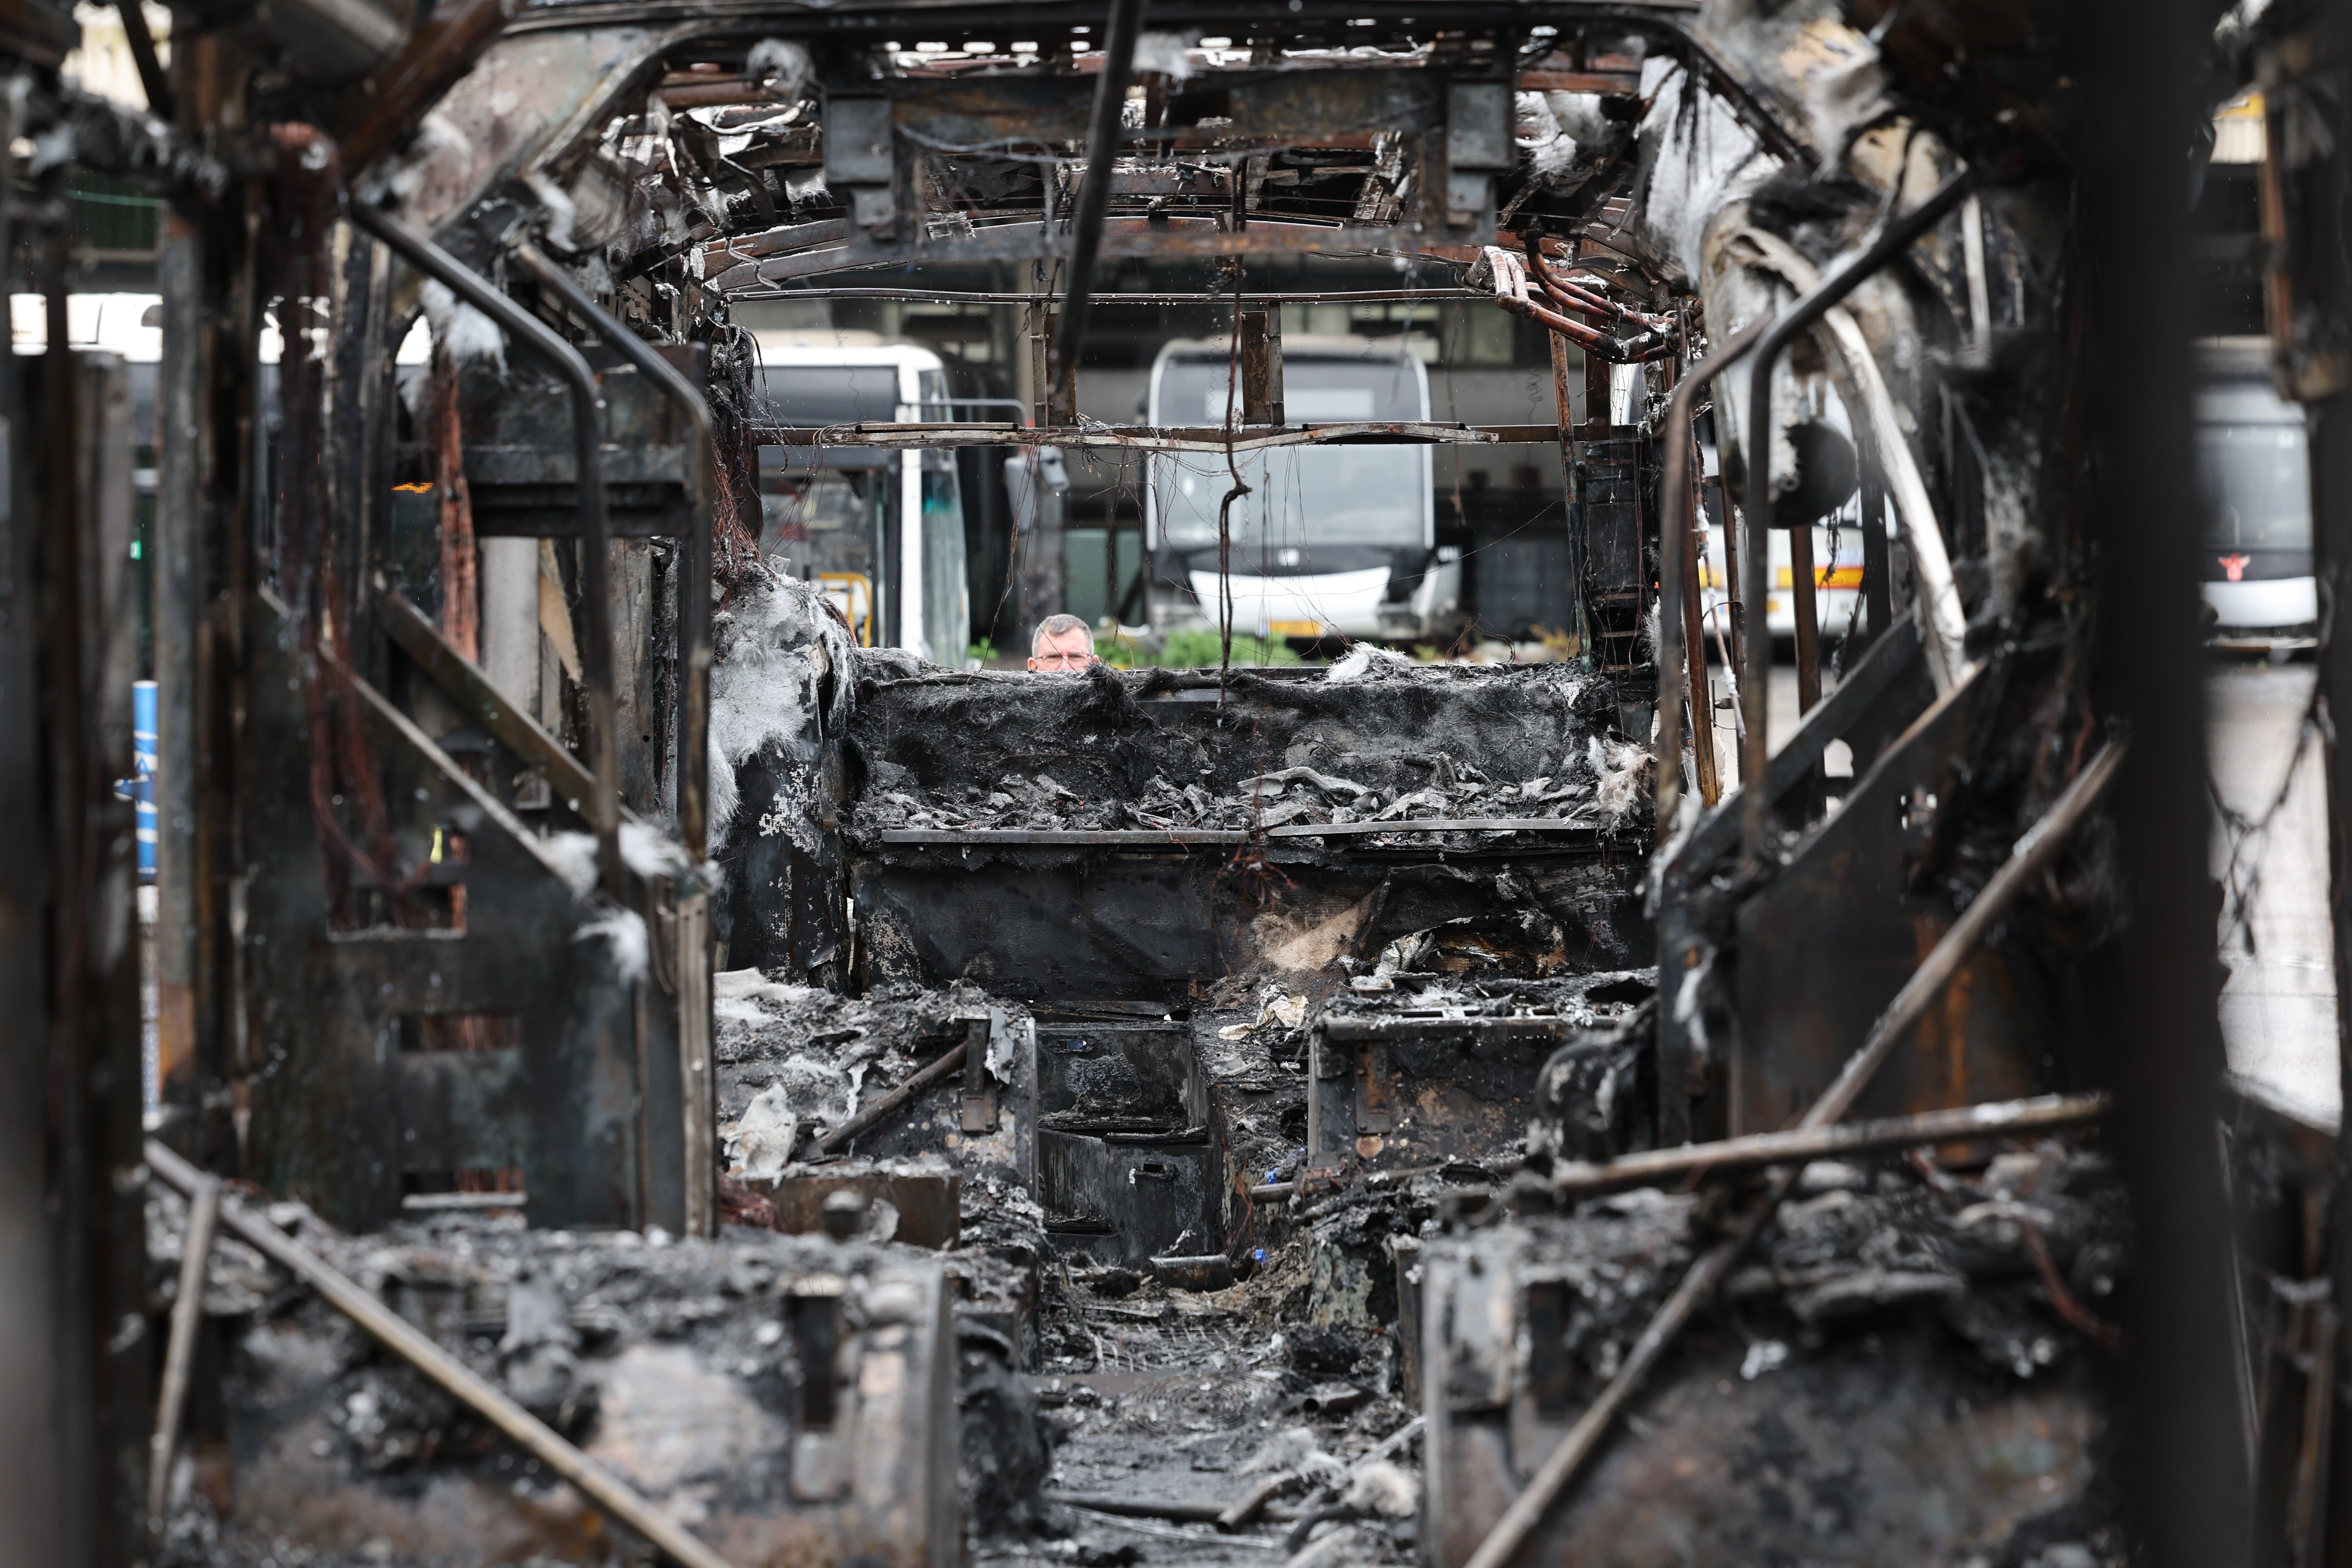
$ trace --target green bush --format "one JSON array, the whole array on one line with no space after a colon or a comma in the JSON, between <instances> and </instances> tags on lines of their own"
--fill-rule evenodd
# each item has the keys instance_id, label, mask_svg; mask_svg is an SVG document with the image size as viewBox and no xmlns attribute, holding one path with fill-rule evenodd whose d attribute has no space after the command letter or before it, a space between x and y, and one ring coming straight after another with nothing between
<instances>
[{"instance_id":1,"label":"green bush","mask_svg":"<svg viewBox=\"0 0 2352 1568\"><path fill-rule=\"evenodd\" d=\"M1163 649L1152 662L1173 668L1217 667L1221 661L1221 641L1218 632L1210 628L1193 628L1170 632ZM1231 662L1236 666L1293 666L1302 662L1285 639L1264 639L1238 633L1233 637Z\"/></svg>"}]
</instances>

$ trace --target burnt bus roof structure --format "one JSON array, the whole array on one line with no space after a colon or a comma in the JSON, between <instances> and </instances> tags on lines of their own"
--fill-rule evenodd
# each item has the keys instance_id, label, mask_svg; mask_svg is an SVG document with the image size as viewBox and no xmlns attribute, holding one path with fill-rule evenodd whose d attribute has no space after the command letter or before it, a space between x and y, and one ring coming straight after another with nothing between
<instances>
[{"instance_id":1,"label":"burnt bus roof structure","mask_svg":"<svg viewBox=\"0 0 2352 1568\"><path fill-rule=\"evenodd\" d=\"M20 834L0 871L0 1392L24 1418L0 1445L0 1563L890 1561L1055 1556L1504 1566L1557 1554L2057 1564L2321 1559L2351 1531L2334 1429L2346 1258L2336 1135L2221 1082L2189 483L2182 160L2219 98L2264 84L2266 291L2279 384L2311 407L2319 558L2343 555L2347 290L2336 247L2352 131L2339 16L2312 5L1917 8L1885 0L1108 0L986 5L770 0L215 0L175 13L168 66L138 5L121 9L147 110L93 99L61 77L73 18L37 0L0 18L0 262L43 302L47 338L0 382L0 813ZM762 559L761 447L854 469L896 451L1167 456L1217 481L1226 521L1264 447L1552 447L1566 613L1542 665L1461 667L1360 646L1312 668L1246 668L1222 595L1219 668L1050 675L935 667L862 640L825 590ZM1514 419L1294 419L1283 395L1286 306L1491 310L1549 358ZM771 401L751 310L864 297L992 304L1007 385L885 410ZM1082 416L1089 327L1128 259L1224 334L1233 416L1154 428ZM155 429L134 431L122 358L72 342L72 180L95 174L164 202ZM152 604L159 826L152 933L137 925L131 708L141 593ZM1853 624L1824 636L1815 522L1863 532ZM1755 1141L1867 1119L1837 1158L1757 1166ZM1770 626L1793 610L1797 723L1773 716ZM153 447L155 521L133 557L136 454ZM1453 353L1404 318L1402 353Z\"/></svg>"}]
</instances>

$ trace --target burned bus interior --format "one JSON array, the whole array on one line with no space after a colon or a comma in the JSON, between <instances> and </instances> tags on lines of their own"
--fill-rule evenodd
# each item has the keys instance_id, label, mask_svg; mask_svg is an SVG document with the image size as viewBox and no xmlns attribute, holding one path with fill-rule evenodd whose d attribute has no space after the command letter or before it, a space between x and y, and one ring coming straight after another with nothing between
<instances>
[{"instance_id":1,"label":"burned bus interior","mask_svg":"<svg viewBox=\"0 0 2352 1568\"><path fill-rule=\"evenodd\" d=\"M2341 1110L2332 563L2347 554L2352 23L2307 1L1911 5L1900 0L429 0L19 1L0 10L13 369L0 392L0 1564L152 1565L1233 1563L1892 1563L2047 1568L2343 1561ZM2303 1051L2230 988L2283 924L2251 859L2308 816ZM2216 697L2271 672L2288 780L2265 811L2215 784L2245 746ZM108 203L152 216L145 273L91 235Z\"/></svg>"}]
</instances>

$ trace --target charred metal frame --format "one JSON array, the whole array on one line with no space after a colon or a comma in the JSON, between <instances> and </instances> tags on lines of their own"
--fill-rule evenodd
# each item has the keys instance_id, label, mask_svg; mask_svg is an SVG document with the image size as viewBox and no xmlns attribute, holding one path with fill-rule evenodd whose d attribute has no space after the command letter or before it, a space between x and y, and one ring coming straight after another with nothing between
<instances>
[{"instance_id":1,"label":"charred metal frame","mask_svg":"<svg viewBox=\"0 0 2352 1568\"><path fill-rule=\"evenodd\" d=\"M536 247L526 244L517 248L516 257L537 281L584 321L595 326L602 340L614 347L685 412L694 430L692 521L685 566L685 582L690 585L707 584L711 574L713 514L717 489L714 419L707 398L663 355L595 302L564 269L551 262ZM708 742L711 648L708 593L683 593L679 605L680 637L688 678L681 696L680 739L675 775L681 836L689 856L699 861L708 852L706 752Z\"/></svg>"},{"instance_id":2,"label":"charred metal frame","mask_svg":"<svg viewBox=\"0 0 2352 1568\"><path fill-rule=\"evenodd\" d=\"M1748 429L1742 454L1746 464L1740 598L1752 608L1767 602L1770 582L1769 521L1772 505L1770 479L1771 375L1782 350L1865 279L1901 254L1967 197L1977 183L1972 172L1964 170L1945 182L1918 206L1893 220L1860 253L1774 319L1749 358ZM1746 640L1741 697L1746 729L1741 770L1743 778L1763 778L1769 759L1769 727L1771 642L1759 621ZM1744 858L1751 871L1764 864L1769 805L1763 791L1743 791L1742 825Z\"/></svg>"},{"instance_id":3,"label":"charred metal frame","mask_svg":"<svg viewBox=\"0 0 2352 1568\"><path fill-rule=\"evenodd\" d=\"M388 213L357 202L351 206L352 221L491 318L572 384L578 510L582 522L584 634L582 657L590 702L589 770L593 784L587 816L596 837L600 881L606 896L618 903L625 897L625 874L620 852L608 530L603 472L603 399L593 371L576 347L434 242Z\"/></svg>"},{"instance_id":4,"label":"charred metal frame","mask_svg":"<svg viewBox=\"0 0 2352 1568\"><path fill-rule=\"evenodd\" d=\"M19 521L38 515L55 520L37 541L23 525L7 531L10 558L2 563L19 584L37 574L23 570L28 561L48 574L38 617L13 613L0 581L0 656L10 661L0 684L0 794L26 822L38 824L37 850L0 879L12 920L20 909L34 910L56 942L53 963L11 958L5 973L9 996L26 1000L16 1016L42 1026L51 1087L62 1085L50 1131L58 1189L46 1195L65 1217L65 1245L51 1259L64 1288L52 1299L74 1310L36 1336L37 1349L58 1348L56 1373L43 1374L66 1390L59 1447L68 1454L56 1507L68 1529L86 1532L68 1545L83 1557L131 1559L142 1544L140 1529L110 1495L108 1467L137 1468L142 1447L122 1441L142 1417L146 1350L138 1343L140 1259L131 1245L141 1177L131 1167L136 1157L136 1122L125 1116L126 1016L118 988L123 911L107 901L122 844L122 816L102 795L120 724L113 708L80 700L110 679L89 634L109 634L103 603L107 550L121 554L101 529L81 529L121 441L107 368L83 360L69 346L65 312L64 239L57 201L62 175L53 173L37 205L0 202L0 257L7 254L11 226L26 218L47 224L37 264L37 286L47 298L49 343L39 370L38 410L28 409L16 382L0 384L0 416L31 475L1 499ZM2113 307L2097 324L2118 385L2103 395L2096 410L2095 442L2108 457L2131 451L2157 432L2158 460L2149 474L2124 472L2098 511L2106 547L2106 679L2117 709L2139 727L2120 824L2145 921L2105 1026L2112 1037L2105 1064L2120 1090L2114 1121L2146 1208L2152 1286L2135 1328L2167 1376L2181 1379L2152 1398L2156 1485L2144 1489L2150 1546L2184 1561L2214 1561L2225 1550L2215 1510L2200 1507L2214 1475L2214 1434L2224 1429L2211 1419L2214 1302L2208 1264L2218 1232L2205 1167L2189 1161L2186 1175L2167 1162L2179 1163L2179 1144L2210 1130L2203 1086L2216 1056L2209 1023L2198 1015L2210 998L2201 960L2210 958L2210 931L2200 931L2196 828L2202 822L2192 787L2200 738L2194 671L2186 666L2181 563L2162 553L2187 527L2176 434L2179 368L2166 347L2151 347L2173 316L2166 268L2177 265L2162 242L2169 212L2166 161L2145 147L2159 145L2183 98L2177 50L2182 6L2158 6L2159 22L2174 29L2138 28L2131 7L2103 0L2092 64L2113 78L2110 86L2144 73L2162 89L2151 103L2121 96L2146 144L2090 150L2092 216L2113 223L2095 242L2102 277L2119 279ZM998 875L1040 881L1117 859L1134 872L1131 909L1173 888L1208 910L1213 900L1200 885L1213 880L1212 863L1230 852L1333 882L1353 878L1375 910L1365 925L1376 933L1391 873L1481 859L1576 861L1616 878L1602 896L1619 900L1630 928L1639 923L1632 912L1630 862L1607 864L1610 846L1589 831L1552 819L1484 818L1279 826L1265 831L1176 830L1168 832L881 830L859 849L862 907L887 907L892 878L966 878L962 900L989 897L988 879L968 872L976 859ZM1739 889L1749 924L1738 944L1759 973L1769 964L1793 969L1754 926L1780 906L1752 879L1776 860L1769 851L1772 828L1810 826L1821 803L1815 773L1828 743L1854 737L1858 752L1874 753L1884 771L1855 788L1884 786L1902 771L1940 766L1954 734L1995 717L1986 674L1962 679L1931 704L1920 637L1941 635L1940 626L1893 628L1828 700L1811 710L1790 744L1771 754L1764 717L1769 640L1759 616L1746 643L1743 702L1748 709L1745 778L1750 781L1737 822L1722 811L1697 824L1666 868L1661 921L1670 938L1659 1049L1661 1077L1671 1079L1661 1131L1692 1133L1687 1033L1675 1059L1675 1037L1664 1020L1675 1013L1681 966L1699 947L1675 944L1691 933L1691 882L1725 865L1740 846L1752 880ZM331 609L338 618L352 611L369 658L381 663L397 647L410 662L393 666L405 675L412 666L448 689L490 731L493 740L560 777L589 804L599 880L608 899L624 904L632 893L620 849L619 764L615 757L615 641L606 547L612 526L602 454L602 415L593 372L575 346L439 243L372 202L354 200L351 222L498 321L556 368L572 386L590 709L587 767L481 679L404 598L366 584L364 593ZM1092 134L1078 157L1090 165L1074 224L1064 225L1049 195L1042 220L1008 222L980 231L971 241L925 247L902 220L887 234L856 235L843 222L836 234L800 236L811 243L776 255L777 276L972 255L1052 256L1068 261L1066 292L975 297L1040 301L1063 298L1059 343L1051 369L1065 392L1075 369L1091 293L1088 274L1096 255L1146 252L1201 257L1365 248L1387 241L1420 247L1405 227L1352 228L1297 220L1297 214L1257 219L1244 201L1238 168L1216 191L1235 203L1223 218L1207 211L1127 217L1113 215L1114 204L1145 194L1140 182L1123 188L1104 174L1119 145L1118 112L1142 0L1118 0L1108 57L1095 86ZM1770 321L1728 340L1716 355L1684 377L1670 407L1660 566L1667 661L1660 720L1668 767L1681 767L1684 687L1695 726L1706 726L1703 693L1683 610L1695 601L1686 577L1688 531L1695 520L1689 415L1705 385L1753 345L1742 598L1759 612L1769 590L1770 382L1777 354L1873 270L1901 251L1964 195L1971 176L1965 173L1877 235L1864 251ZM489 172L482 187L434 218L434 233L478 263L521 199L509 187L516 178L527 184L578 151L595 130L598 108L680 51L716 43L730 47L774 35L826 42L872 43L907 25L904 6L863 6L779 17L756 0L659 0L651 8L606 0L539 7L517 19L511 36L600 27L642 29L625 63L595 85L575 121L521 161L530 166ZM526 242L515 257L549 296L590 326L683 410L695 433L693 517L679 597L678 647L686 669L677 717L683 742L677 758L677 795L686 851L698 863L709 848L706 795L713 509L721 497L714 416L709 400L627 325L583 290L568 271ZM1483 428L1435 425L1280 427L1246 436L1229 429L1020 429L1009 424L957 423L766 432L819 442L876 447L1010 446L1047 440L1124 449L1232 452L1272 446L1353 442L1550 441L1572 435L1563 383L1559 425ZM236 752L234 767L252 768L257 758L239 748L262 748L296 733L261 696L290 683L292 662L266 614L270 604L249 570L259 548L247 532L265 476L240 471L227 494L204 494L233 513L227 549L239 553L227 571L225 612L204 631L226 650L206 657L231 672L209 676L235 710L203 739ZM1861 1081L1884 1059L1928 995L1958 970L1960 954L1984 936L2008 902L2050 864L2066 828L2081 819L2116 769L2120 740L2075 778L2044 823L2021 841L1988 889L1905 984L1870 1031L1870 1047L1824 1089L1807 1119L1809 1125L1832 1121L1855 1102ZM350 167L373 177L404 134L471 64L505 21L499 0L455 0L373 67L342 121ZM1738 1242L1717 1248L1686 1282L1601 1401L1560 1444L1513 1516L1525 1527L1571 1477L1644 1372L1662 1356L1680 1318L1688 1316L1712 1281L1722 1277ZM225 366L226 395L205 411L207 434L198 437L196 384L205 355L235 353L248 363L263 306L250 271L231 317L245 341L216 351L209 345L167 371L165 464L194 492L207 440L243 461L218 415L238 397L236 365ZM1565 4L1555 14L1580 22L1608 23L1669 40L1765 146L1794 166L1811 163L1806 153L1691 34L1685 21L1697 8L1680 0L1652 5ZM1666 322L1547 270L1540 235L1525 236L1526 266L1544 302L1519 289L1511 295L1549 329L1565 333L1602 357L1607 333L1577 328L1568 315L1585 313L1639 330L1633 341L1644 352L1671 352ZM383 692L398 692L353 677L351 698L373 732L397 735L403 784L420 780L464 796L469 809L500 819L497 799L469 784L464 770ZM689 962L665 980L676 983L686 1100L679 1118L688 1173L712 1166L709 1120L697 1096L710 1089L708 967ZM962 1068L961 1093L943 1097L959 1134L1000 1133L1018 1163L1020 1108L1001 1096L971 1055L1003 1019L969 1028L961 1060L943 1056L908 1083L893 1112ZM376 934L360 932L342 953L349 966L339 977L375 999L413 1001L443 983L415 953L396 954ZM231 944L245 943L247 887L231 908L206 906L206 940L222 943L205 961L229 978L223 1005L241 1007L249 981L267 972L281 981L287 972L276 954L251 954ZM1530 1033L1525 1022L1328 1019L1318 1037L1370 1049L1451 1030L1461 1035ZM966 5L922 13L927 22L954 35L960 28L1002 36L1007 29L1063 30L1095 13L1075 5L1026 4L1010 11ZM127 137L128 160L151 175L169 168L168 184L217 196L226 174L176 136ZM1403 0L1305 0L1282 25L1344 39L1340 22L1366 12L1381 26L1425 21ZM520 857L488 850L488 870L520 888L528 880L552 942L570 940L569 928L556 932L561 916L553 865L526 845ZM934 1359L923 1366L936 1415L951 1343L944 1310L913 1322L884 1326L891 1355L905 1350L911 1337L928 1334ZM1496 73L1509 62L1507 47L1484 61L1444 61L1427 68L1435 98L1448 84L1508 91L1526 73ZM648 911L677 922L655 952L708 955L707 898L680 891L678 908ZM838 1284L805 1277L795 1283L791 1310L825 1327L814 1338L832 1345L844 1320ZM1150 976L1171 994L1219 966L1230 955L1214 950L1219 934L1213 910L1199 931L1209 938L1206 957L1197 942ZM2332 1308L2297 1321L2315 1363L2309 1381L2324 1410L2339 1315ZM5 1200L13 1220L33 1214L30 1198L41 1174L29 1168L38 1137L0 1140L11 1151ZM1507 42L1528 20L1524 9L1488 0L1449 8L1447 20L1466 28L1486 28ZM378 373L384 345L369 333L382 324L383 289L370 293L367 314L334 349L339 362L374 355L365 368ZM268 855L291 860L308 847L298 831L285 831L238 865L207 864L207 874L220 882L269 868ZM1230 1L1163 0L1154 19L1171 26L1229 22L1237 14ZM1213 1118L1188 1100L1183 1127L1123 1131L1140 1138L1182 1139L1185 1147L1218 1151ZM194 71L166 85L155 70L132 0L123 0L127 26L152 100L194 86ZM1807 1149L1851 1148L1868 1141L1860 1129L1846 1137L1750 1146L1748 1161L1786 1160ZM1454 290L1202 297L1263 305L1286 298L1393 298L1402 300L1466 297ZM951 292L853 288L779 290L773 297L955 299ZM3 143L59 107L45 103L27 114L28 96L21 78L8 98ZM49 1103L50 1094L18 1068L9 1127L39 1127L26 1108ZM349 265L338 259L337 285L389 275L389 259L382 251L362 247ZM491 961L479 952L451 957L451 988L488 993L484 968ZM168 1459L176 1389L188 1371L184 1342L176 1333L159 1454ZM167 308L183 327L194 322L195 292L187 275L167 273ZM745 246L749 287L709 290L722 299L759 298L771 261ZM45 648L50 663L39 672L53 693L47 707L36 712L20 679ZM929 1494L926 1544L935 1555L951 1554L937 1508L951 1489ZM200 218L177 220L226 241L236 231L236 213L215 208ZM329 452L296 452L322 462L345 462L359 443L350 430L336 430ZM1802 847L1786 869L1790 898L1820 869ZM457 1094L436 1064L411 1076L428 1098ZM267 781L253 786L281 826L302 822ZM1511 1529L1488 1541L1477 1561L1500 1565L1516 1548ZM2325 1536L2306 1486L2297 1540L2307 1543ZM1136 971L1136 952L1114 952L1088 984ZM491 1069L467 1093L513 1087L507 1062L478 1064ZM713 1216L708 1195L696 1206L692 1179L688 1182L688 1227L706 1228ZM273 1250L266 1226L240 1206L231 1224ZM1785 1175L1738 1227L1751 1236L1786 1185ZM169 1150L157 1149L152 1164L178 1179L193 1175ZM1677 787L1660 780L1662 831L1673 821ZM1426 137L1424 175L1452 166ZM2306 1465L2305 1483L2323 1461L2331 1418L2314 1426L2323 1459ZM178 632L192 646L197 640L186 604L176 612ZM394 1315L371 1301L380 1331L397 1341ZM940 1433L898 1434L929 1446L934 1462L941 1454ZM701 88L654 85L680 105ZM2019 1125L2051 1125L2085 1110L2026 1118ZM1835 824L1810 842L1834 847L1846 825ZM340 1293L315 1271L291 1266L332 1297ZM11 1468L2 1498L24 1495L21 1479ZM1690 1158L1735 1163L1727 1147ZM2145 626L2116 608L2150 606ZM690 1542L670 1542L674 1554L700 1561ZM1421 193L1441 214L1469 210ZM827 1451L844 1487L843 1447ZM219 819L204 831L225 842L231 835ZM845 1131L841 1142L875 1132L874 1123ZM971 910L946 910L948 923L971 921ZM194 119L196 92L183 92L183 110ZM698 255L723 255L730 242L703 246ZM561 1470L568 1461L553 1447L540 1447ZM1076 77L1066 59L1044 73ZM520 1115L510 1104L498 1112L502 1124ZM68 102L61 113L88 114L88 105ZM199 1128L186 1130L197 1140L223 1141ZM1121 299L1189 300L1179 293ZM703 1030L698 1049L690 1035L698 1017ZM907 1132L933 1137L940 1123ZM1107 1146L1122 1130L1098 1130ZM349 1292L361 1319L363 1292ZM266 887L254 893L258 909L270 896ZM1479 175L1475 159L1464 160L1465 172ZM1884 621L1883 604L1874 602L1873 621ZM2155 520L2155 545L2141 526ZM2148 1058L2126 1055L2152 1042ZM1170 1277L1207 1278L1171 1268ZM532 950L550 960L562 947ZM1203 689L1198 679L1169 684Z\"/></svg>"}]
</instances>

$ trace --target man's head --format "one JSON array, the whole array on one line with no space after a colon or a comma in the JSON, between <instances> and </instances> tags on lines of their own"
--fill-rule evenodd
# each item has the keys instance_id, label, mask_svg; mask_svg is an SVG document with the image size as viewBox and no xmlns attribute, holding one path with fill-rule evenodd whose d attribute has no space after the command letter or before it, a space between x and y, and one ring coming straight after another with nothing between
<instances>
[{"instance_id":1,"label":"man's head","mask_svg":"<svg viewBox=\"0 0 2352 1568\"><path fill-rule=\"evenodd\" d=\"M1092 635L1085 621L1075 616L1061 613L1044 619L1034 635L1028 669L1038 671L1069 672L1086 669L1096 662Z\"/></svg>"}]
</instances>

